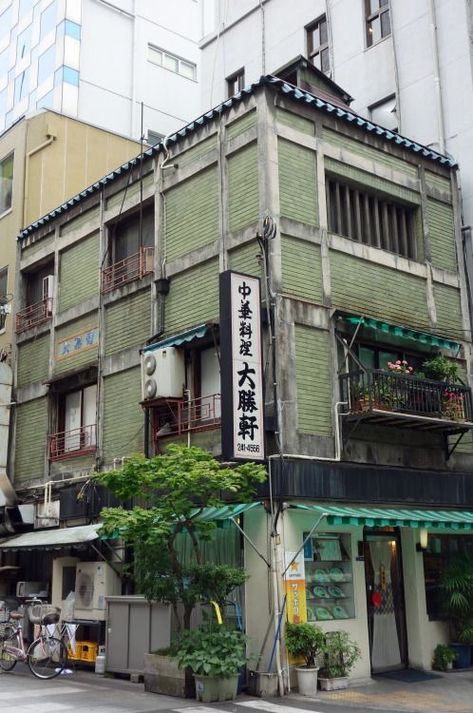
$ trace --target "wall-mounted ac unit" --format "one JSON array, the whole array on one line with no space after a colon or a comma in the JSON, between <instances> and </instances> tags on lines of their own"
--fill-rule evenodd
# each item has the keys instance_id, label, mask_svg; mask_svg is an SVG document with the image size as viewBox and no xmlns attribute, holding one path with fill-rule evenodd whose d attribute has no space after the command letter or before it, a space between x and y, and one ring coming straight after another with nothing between
<instances>
[{"instance_id":1,"label":"wall-mounted ac unit","mask_svg":"<svg viewBox=\"0 0 473 713\"><path fill-rule=\"evenodd\" d=\"M121 591L120 579L114 570L106 562L79 562L76 567L74 618L88 620L105 620L105 596L120 595Z\"/></svg>"},{"instance_id":2,"label":"wall-mounted ac unit","mask_svg":"<svg viewBox=\"0 0 473 713\"><path fill-rule=\"evenodd\" d=\"M54 606L61 608L63 619L66 614L64 610L64 602L71 591L75 593L76 568L80 558L74 557L58 557L53 560L52 567L51 602Z\"/></svg>"},{"instance_id":3,"label":"wall-mounted ac unit","mask_svg":"<svg viewBox=\"0 0 473 713\"><path fill-rule=\"evenodd\" d=\"M159 398L182 398L185 384L185 360L183 350L173 347L167 347L145 352L141 356L142 372L142 400L149 400Z\"/></svg>"}]
</instances>

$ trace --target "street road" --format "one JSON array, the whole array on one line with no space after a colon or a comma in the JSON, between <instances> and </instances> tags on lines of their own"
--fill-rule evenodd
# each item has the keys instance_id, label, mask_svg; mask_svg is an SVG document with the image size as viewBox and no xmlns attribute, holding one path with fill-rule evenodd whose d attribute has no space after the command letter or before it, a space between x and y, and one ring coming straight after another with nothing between
<instances>
[{"instance_id":1,"label":"street road","mask_svg":"<svg viewBox=\"0 0 473 713\"><path fill-rule=\"evenodd\" d=\"M441 690L428 692L429 688L410 688L408 700L392 691L391 696L387 690L375 701L375 707L371 707L368 699L360 699L356 705L345 703L340 700L328 702L320 699L305 699L298 696L271 700L241 696L236 702L205 705L192 700L179 699L144 692L143 684L133 684L128 681L98 676L91 672L77 671L70 675L64 675L49 681L42 681L33 677L23 664L18 664L13 672L0 674L0 713L258 713L369 713L373 711L380 713L471 713L471 696L473 679L462 680L458 677L451 681L454 690L463 689L470 697L463 696L455 700L455 695L450 692L450 703L446 706L442 698L441 689L449 688L450 679L439 679Z\"/></svg>"}]
</instances>

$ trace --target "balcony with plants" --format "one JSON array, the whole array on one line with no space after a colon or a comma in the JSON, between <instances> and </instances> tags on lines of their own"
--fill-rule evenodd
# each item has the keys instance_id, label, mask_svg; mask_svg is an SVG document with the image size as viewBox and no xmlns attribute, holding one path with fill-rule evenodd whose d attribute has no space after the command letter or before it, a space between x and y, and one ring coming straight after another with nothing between
<instances>
[{"instance_id":1,"label":"balcony with plants","mask_svg":"<svg viewBox=\"0 0 473 713\"><path fill-rule=\"evenodd\" d=\"M402 426L424 430L432 430L447 433L459 433L473 428L473 410L471 389L460 381L457 363L439 355L424 362L417 373L407 360L388 361L386 369L359 368L340 375L341 400L347 403L346 409L349 417L382 425Z\"/></svg>"}]
</instances>

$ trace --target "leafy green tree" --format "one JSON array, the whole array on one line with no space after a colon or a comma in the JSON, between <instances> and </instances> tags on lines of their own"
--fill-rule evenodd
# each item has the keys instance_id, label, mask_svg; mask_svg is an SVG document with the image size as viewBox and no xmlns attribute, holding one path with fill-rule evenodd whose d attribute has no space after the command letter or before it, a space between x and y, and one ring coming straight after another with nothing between
<instances>
[{"instance_id":1,"label":"leafy green tree","mask_svg":"<svg viewBox=\"0 0 473 713\"><path fill-rule=\"evenodd\" d=\"M192 612L196 604L213 600L221 604L232 590L243 583L247 577L242 569L202 561L202 542L211 538L216 522L203 519L204 509L208 507L221 507L230 503L250 501L258 484L265 480L266 472L263 466L252 463L246 463L233 468L223 467L209 452L199 448L170 445L165 454L149 459L140 455L130 458L121 469L99 474L95 477L122 501L133 501L134 505L130 510L122 506L102 509L103 526L101 533L110 536L120 536L134 548L134 575L138 591L148 599L172 605L179 628L189 629ZM179 553L178 540L183 533L187 534L192 544L193 557L190 563L183 562Z\"/></svg>"}]
</instances>

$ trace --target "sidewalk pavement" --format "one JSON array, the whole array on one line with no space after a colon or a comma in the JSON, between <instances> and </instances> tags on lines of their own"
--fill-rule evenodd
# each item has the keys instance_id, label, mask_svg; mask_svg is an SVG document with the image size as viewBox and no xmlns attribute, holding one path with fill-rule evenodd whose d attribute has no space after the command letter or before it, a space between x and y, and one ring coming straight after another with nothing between
<instances>
[{"instance_id":1,"label":"sidewalk pavement","mask_svg":"<svg viewBox=\"0 0 473 713\"><path fill-rule=\"evenodd\" d=\"M317 701L334 704L334 710L337 705L341 706L360 707L361 710L372 709L384 711L400 711L406 713L473 713L473 669L464 671L456 670L445 673L435 672L436 677L429 680L408 683L381 677L375 677L368 685L352 686L345 690L329 692L318 692ZM305 699L299 695L290 697L300 705Z\"/></svg>"}]
</instances>

